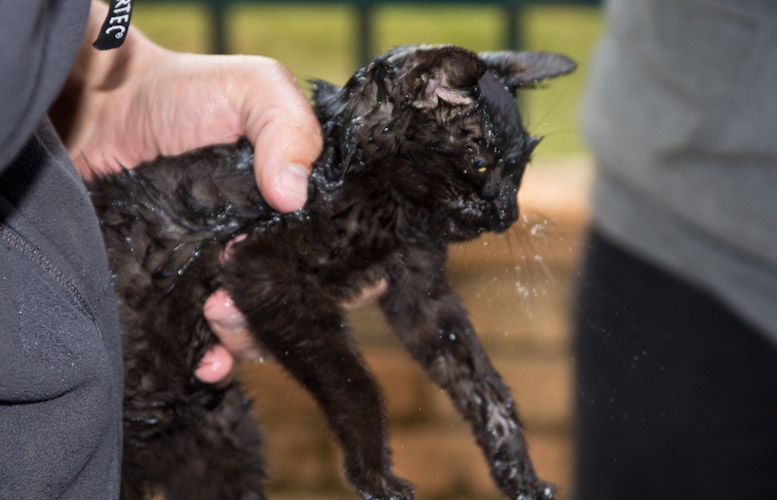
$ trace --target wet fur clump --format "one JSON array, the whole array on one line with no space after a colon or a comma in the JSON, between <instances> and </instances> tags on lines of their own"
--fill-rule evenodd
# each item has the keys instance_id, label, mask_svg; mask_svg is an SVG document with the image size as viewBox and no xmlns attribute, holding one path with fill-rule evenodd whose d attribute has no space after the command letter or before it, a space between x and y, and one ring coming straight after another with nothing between
<instances>
[{"instance_id":1,"label":"wet fur clump","mask_svg":"<svg viewBox=\"0 0 777 500\"><path fill-rule=\"evenodd\" d=\"M399 338L436 384L447 391L459 413L470 423L499 489L510 499L553 499L553 489L535 476L513 400L482 348L464 309L443 276L448 243L475 238L484 231L504 231L518 219L517 192L524 169L537 140L525 131L514 100L516 89L574 70L574 63L557 54L501 52L476 55L453 46L396 48L370 62L341 88L322 82L314 82L315 110L324 130L324 151L314 165L307 204L298 212L283 215L268 207L255 187L252 148L246 141L155 161L94 182L89 189L101 222L118 298L124 335L125 381L122 499L140 499L160 490L169 499L265 499L259 436L244 395L236 384L222 389L204 384L192 376L199 359L217 341L202 317L202 304L215 289L225 286L247 319L258 342L314 396L343 446L346 476L364 499L411 500L414 487L391 473L383 402L375 382L355 348L340 305L365 286L385 278L389 287L379 304ZM220 265L219 252L239 234L246 237L232 244L230 258Z\"/></svg>"}]
</instances>

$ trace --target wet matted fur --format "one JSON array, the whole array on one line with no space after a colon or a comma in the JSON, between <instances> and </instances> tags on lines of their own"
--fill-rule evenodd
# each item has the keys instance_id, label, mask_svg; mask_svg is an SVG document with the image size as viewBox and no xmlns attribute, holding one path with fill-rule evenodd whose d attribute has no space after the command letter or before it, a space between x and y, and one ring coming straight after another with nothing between
<instances>
[{"instance_id":1,"label":"wet matted fur","mask_svg":"<svg viewBox=\"0 0 777 500\"><path fill-rule=\"evenodd\" d=\"M463 418L469 421L499 489L510 499L553 499L553 490L534 474L513 399L483 351L464 308L442 275L447 243L475 238L484 231L504 231L518 218L517 193L524 169L537 140L525 131L515 103L515 90L573 70L576 65L561 55L533 52L499 52L476 55L453 46L410 46L396 48L374 59L341 88L314 81L315 110L324 132L324 151L314 164L306 207L292 214L279 214L265 203L254 185L252 148L246 141L158 160L94 182L89 189L101 221L119 303L124 337L125 391L122 499L138 499L159 490L169 499L264 499L259 435L239 386L218 389L199 382L192 374L202 354L216 342L200 313L206 296L224 286L246 316L259 343L315 397L344 448L346 476L364 499L407 500L413 497L413 486L391 474L383 401L374 380L356 350L340 304L367 285L386 278L389 287L379 304L397 335L433 381L446 391ZM233 245L230 259L220 266L218 253L238 234L246 237Z\"/></svg>"}]
</instances>

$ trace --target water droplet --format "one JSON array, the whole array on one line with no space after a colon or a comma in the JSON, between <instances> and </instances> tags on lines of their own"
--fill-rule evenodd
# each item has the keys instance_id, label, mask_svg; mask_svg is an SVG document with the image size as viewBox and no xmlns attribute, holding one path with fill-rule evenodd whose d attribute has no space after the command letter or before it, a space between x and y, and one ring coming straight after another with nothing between
<instances>
[{"instance_id":1,"label":"water droplet","mask_svg":"<svg viewBox=\"0 0 777 500\"><path fill-rule=\"evenodd\" d=\"M528 298L530 295L529 289L520 282L516 282L516 290L520 297L524 298Z\"/></svg>"}]
</instances>

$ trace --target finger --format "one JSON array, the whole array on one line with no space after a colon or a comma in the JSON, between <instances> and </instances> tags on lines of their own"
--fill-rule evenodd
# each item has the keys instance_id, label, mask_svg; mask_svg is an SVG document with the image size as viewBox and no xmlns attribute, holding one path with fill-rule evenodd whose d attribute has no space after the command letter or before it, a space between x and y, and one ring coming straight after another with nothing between
<instances>
[{"instance_id":1,"label":"finger","mask_svg":"<svg viewBox=\"0 0 777 500\"><path fill-rule=\"evenodd\" d=\"M195 371L195 375L200 381L210 384L227 384L231 382L235 374L235 364L234 359L230 353L221 345L215 345L212 349L206 352Z\"/></svg>"},{"instance_id":2,"label":"finger","mask_svg":"<svg viewBox=\"0 0 777 500\"><path fill-rule=\"evenodd\" d=\"M323 143L319 124L308 101L297 85L292 75L279 63L273 61L268 64L269 76L265 74L265 86L261 92L249 92L244 105L246 120L246 135L254 145L256 151L254 165L258 187L269 204L275 208L284 212L297 210L302 207L307 198L307 186L312 164L320 153Z\"/></svg>"},{"instance_id":3,"label":"finger","mask_svg":"<svg viewBox=\"0 0 777 500\"><path fill-rule=\"evenodd\" d=\"M237 308L226 290L220 289L209 296L203 307L203 314L211 329L218 338L223 346L231 353L241 359L257 361L263 359L263 352L255 343L244 317Z\"/></svg>"}]
</instances>

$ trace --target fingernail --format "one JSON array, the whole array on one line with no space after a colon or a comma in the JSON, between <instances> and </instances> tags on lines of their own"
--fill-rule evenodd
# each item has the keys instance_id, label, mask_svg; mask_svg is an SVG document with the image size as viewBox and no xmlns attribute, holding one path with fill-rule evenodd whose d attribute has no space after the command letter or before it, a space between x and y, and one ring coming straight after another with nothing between
<instances>
[{"instance_id":1,"label":"fingernail","mask_svg":"<svg viewBox=\"0 0 777 500\"><path fill-rule=\"evenodd\" d=\"M241 332L248 328L244 320L242 315L238 313L233 313L217 321L218 327L224 333L232 333Z\"/></svg>"},{"instance_id":2,"label":"fingernail","mask_svg":"<svg viewBox=\"0 0 777 500\"><path fill-rule=\"evenodd\" d=\"M287 189L290 194L299 199L301 203L305 202L307 198L309 173L307 169L301 165L292 163L283 167L279 175L279 179L282 186Z\"/></svg>"}]
</instances>

